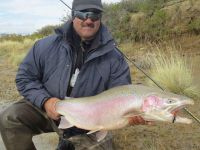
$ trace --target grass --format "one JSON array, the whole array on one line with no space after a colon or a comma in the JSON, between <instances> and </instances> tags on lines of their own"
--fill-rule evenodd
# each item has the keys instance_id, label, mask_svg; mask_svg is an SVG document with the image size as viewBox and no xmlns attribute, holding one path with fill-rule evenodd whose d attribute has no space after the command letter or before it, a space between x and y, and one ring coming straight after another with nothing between
<instances>
[{"instance_id":1,"label":"grass","mask_svg":"<svg viewBox=\"0 0 200 150\"><path fill-rule=\"evenodd\" d=\"M29 48L33 45L34 41L35 40L28 39L28 38L21 41L11 41L13 40L4 41L0 42L0 61L1 59L0 66L0 71L1 75L0 82L1 86L0 87L0 101L11 100L15 100L20 99L20 97L16 89L15 82L16 68L17 70L18 66L25 56Z\"/></svg>"},{"instance_id":2,"label":"grass","mask_svg":"<svg viewBox=\"0 0 200 150\"><path fill-rule=\"evenodd\" d=\"M16 67L18 66L25 56L28 50L32 46L35 41L36 40L32 40L27 38L22 41L10 41L12 40L6 41L2 41L0 44L0 56L1 56L7 59L7 62L13 66Z\"/></svg>"},{"instance_id":3,"label":"grass","mask_svg":"<svg viewBox=\"0 0 200 150\"><path fill-rule=\"evenodd\" d=\"M151 57L148 58L151 63L152 66L150 70L150 75L161 87L174 93L180 94L196 99L200 98L200 91L194 83L193 74L192 64L189 64L191 58L187 58L182 55L178 49L173 45L169 46L166 46L165 48L157 46L155 51L152 53ZM154 85L154 83L148 80L148 84L153 85Z\"/></svg>"}]
</instances>

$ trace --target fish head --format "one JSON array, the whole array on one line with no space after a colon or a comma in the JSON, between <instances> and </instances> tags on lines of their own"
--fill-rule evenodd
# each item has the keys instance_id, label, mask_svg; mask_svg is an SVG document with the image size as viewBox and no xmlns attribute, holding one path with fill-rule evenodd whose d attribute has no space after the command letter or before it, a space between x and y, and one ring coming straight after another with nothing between
<instances>
[{"instance_id":1,"label":"fish head","mask_svg":"<svg viewBox=\"0 0 200 150\"><path fill-rule=\"evenodd\" d=\"M192 122L190 119L184 118L176 115L178 111L184 108L188 105L193 105L194 103L195 102L191 99L187 97L170 93L166 92L168 93L162 92L164 93L154 93L147 96L144 99L142 107L142 111L144 112L145 119L152 121L163 121L172 122L175 118L177 123L184 123L188 124Z\"/></svg>"}]
</instances>

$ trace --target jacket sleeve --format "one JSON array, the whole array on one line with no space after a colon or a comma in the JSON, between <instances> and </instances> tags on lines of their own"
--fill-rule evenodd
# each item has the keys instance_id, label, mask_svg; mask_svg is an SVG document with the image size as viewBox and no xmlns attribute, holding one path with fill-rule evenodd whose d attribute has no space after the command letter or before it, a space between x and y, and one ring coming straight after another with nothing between
<instances>
[{"instance_id":1,"label":"jacket sleeve","mask_svg":"<svg viewBox=\"0 0 200 150\"><path fill-rule=\"evenodd\" d=\"M126 61L122 55L121 53L119 57L119 54L117 59L115 59L115 60L111 65L111 72L109 81L108 86L108 88L111 88L117 86L131 84L131 80L130 71L129 67Z\"/></svg>"},{"instance_id":2,"label":"jacket sleeve","mask_svg":"<svg viewBox=\"0 0 200 150\"><path fill-rule=\"evenodd\" d=\"M43 69L44 64L41 59L41 50L38 45L38 42L36 42L27 55L23 61L20 65L16 76L16 85L19 92L24 97L33 104L40 108L42 108L44 101L51 97L45 89L42 83Z\"/></svg>"}]
</instances>

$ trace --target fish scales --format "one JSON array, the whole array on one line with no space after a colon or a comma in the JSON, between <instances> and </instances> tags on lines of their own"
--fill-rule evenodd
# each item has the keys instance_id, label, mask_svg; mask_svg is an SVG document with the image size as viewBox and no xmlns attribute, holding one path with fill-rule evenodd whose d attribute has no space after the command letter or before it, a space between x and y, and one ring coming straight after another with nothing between
<instances>
[{"instance_id":1,"label":"fish scales","mask_svg":"<svg viewBox=\"0 0 200 150\"><path fill-rule=\"evenodd\" d=\"M80 98L70 98L65 100L59 101L56 105L56 111L63 116L59 128L68 128L74 126L91 131L90 134L97 131L101 131L112 130L122 128L128 125L129 119L135 116L139 116L143 117L147 121L157 121L170 122L174 119L173 111L176 111L186 106L195 103L190 98L180 95L175 94L170 92L163 91L159 89L145 86L143 85L125 85L110 89L99 94L95 96L86 97ZM177 116L176 121L177 122L189 124L191 120Z\"/></svg>"}]
</instances>

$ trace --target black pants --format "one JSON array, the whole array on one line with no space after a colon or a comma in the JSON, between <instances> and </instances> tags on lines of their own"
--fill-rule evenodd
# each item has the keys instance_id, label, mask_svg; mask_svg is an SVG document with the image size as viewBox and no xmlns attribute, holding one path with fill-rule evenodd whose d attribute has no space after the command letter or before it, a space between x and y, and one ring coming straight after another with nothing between
<instances>
[{"instance_id":1,"label":"black pants","mask_svg":"<svg viewBox=\"0 0 200 150\"><path fill-rule=\"evenodd\" d=\"M2 137L4 143L7 150L35 150L35 147L32 141L32 137L35 135L48 132L54 132L53 128L52 127L51 122L44 112L39 109L38 108L33 106L32 104L25 100L20 101L13 104L0 114L0 130Z\"/></svg>"}]
</instances>

